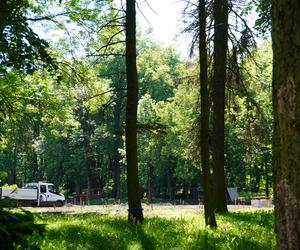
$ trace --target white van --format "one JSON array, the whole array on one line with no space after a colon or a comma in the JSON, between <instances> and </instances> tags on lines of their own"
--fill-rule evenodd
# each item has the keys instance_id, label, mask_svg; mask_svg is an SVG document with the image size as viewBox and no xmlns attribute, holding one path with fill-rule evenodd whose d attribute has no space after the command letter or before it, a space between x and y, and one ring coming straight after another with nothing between
<instances>
[{"instance_id":1,"label":"white van","mask_svg":"<svg viewBox=\"0 0 300 250\"><path fill-rule=\"evenodd\" d=\"M56 187L52 183L40 182L35 183L28 183L22 188L8 188L4 187L0 188L0 197L3 198L8 197L15 201L19 204L23 205L38 206L63 206L65 202L65 196L57 191Z\"/></svg>"}]
</instances>

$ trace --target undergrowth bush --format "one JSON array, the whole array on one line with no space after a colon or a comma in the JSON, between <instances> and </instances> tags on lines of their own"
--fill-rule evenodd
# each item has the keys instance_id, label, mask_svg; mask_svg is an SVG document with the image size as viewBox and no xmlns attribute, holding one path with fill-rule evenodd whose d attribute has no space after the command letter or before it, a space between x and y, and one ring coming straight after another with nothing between
<instances>
[{"instance_id":1,"label":"undergrowth bush","mask_svg":"<svg viewBox=\"0 0 300 250\"><path fill-rule=\"evenodd\" d=\"M4 199L0 201L0 249L9 250L19 248L24 249L28 248L33 249L40 249L38 246L28 240L30 239L27 237L36 234L42 235L45 231L45 224L39 224L35 223L35 217L31 212L23 210L16 212L11 211L12 204L9 199Z\"/></svg>"}]
</instances>

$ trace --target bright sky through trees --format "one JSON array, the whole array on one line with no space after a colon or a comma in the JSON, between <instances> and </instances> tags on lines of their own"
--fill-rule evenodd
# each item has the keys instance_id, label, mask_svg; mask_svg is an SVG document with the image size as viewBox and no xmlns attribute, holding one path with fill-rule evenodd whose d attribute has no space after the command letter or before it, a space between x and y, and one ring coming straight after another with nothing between
<instances>
[{"instance_id":1,"label":"bright sky through trees","mask_svg":"<svg viewBox=\"0 0 300 250\"><path fill-rule=\"evenodd\" d=\"M182 34L181 31L184 27L182 17L183 19L182 13L186 4L186 2L182 0L138 0L137 19L138 25L143 32L150 29L151 31L151 36L154 40L159 42L165 45L171 45L175 46L180 53L182 58L187 58L189 54L190 42L191 42L190 38L188 34ZM253 10L247 18L246 16L248 25L252 28L254 26L254 22L257 18L257 14ZM114 0L120 5L120 0ZM260 38L256 41L260 42Z\"/></svg>"},{"instance_id":2,"label":"bright sky through trees","mask_svg":"<svg viewBox=\"0 0 300 250\"><path fill-rule=\"evenodd\" d=\"M186 56L188 52L189 43L184 34L179 34L182 28L181 13L185 5L185 1L175 0L142 0L138 1L137 16L138 24L143 31L151 29L152 31L151 35L153 39L166 45L173 45L181 52L182 56Z\"/></svg>"},{"instance_id":3,"label":"bright sky through trees","mask_svg":"<svg viewBox=\"0 0 300 250\"><path fill-rule=\"evenodd\" d=\"M179 32L178 26L180 26L179 17L180 19L180 14L184 6L184 2L176 0L150 0L146 1L142 0L138 5L139 7L137 13L138 21L140 25L141 25L143 29L148 28L153 28L153 37L157 40L166 44L173 43L175 35Z\"/></svg>"}]
</instances>

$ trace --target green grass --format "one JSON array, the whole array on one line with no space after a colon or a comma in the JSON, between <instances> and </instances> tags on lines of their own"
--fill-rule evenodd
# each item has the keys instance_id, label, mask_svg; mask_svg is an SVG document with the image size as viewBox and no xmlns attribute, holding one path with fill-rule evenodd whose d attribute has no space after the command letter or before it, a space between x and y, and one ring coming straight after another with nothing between
<instances>
[{"instance_id":1,"label":"green grass","mask_svg":"<svg viewBox=\"0 0 300 250\"><path fill-rule=\"evenodd\" d=\"M273 211L258 211L254 212L232 212L227 215L217 216L218 224L218 229L211 229L204 226L203 213L195 213L169 217L159 216L147 216L144 223L136 225L128 224L125 216L118 216L95 214L79 214L75 215L53 214L44 214L39 217L38 221L41 223L47 223L47 233L43 239L36 236L30 239L37 243L43 249L126 249L130 250L137 249L236 249L242 250L245 249L274 249L275 245L275 238L273 230Z\"/></svg>"}]
</instances>

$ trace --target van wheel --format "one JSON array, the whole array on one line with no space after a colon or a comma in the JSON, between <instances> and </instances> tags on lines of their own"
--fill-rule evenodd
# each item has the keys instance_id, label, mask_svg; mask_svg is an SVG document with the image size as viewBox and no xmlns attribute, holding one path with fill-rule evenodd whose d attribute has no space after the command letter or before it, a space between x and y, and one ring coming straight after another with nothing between
<instances>
[{"instance_id":1,"label":"van wheel","mask_svg":"<svg viewBox=\"0 0 300 250\"><path fill-rule=\"evenodd\" d=\"M62 207L63 206L63 202L61 201L56 201L55 204L56 207Z\"/></svg>"}]
</instances>

